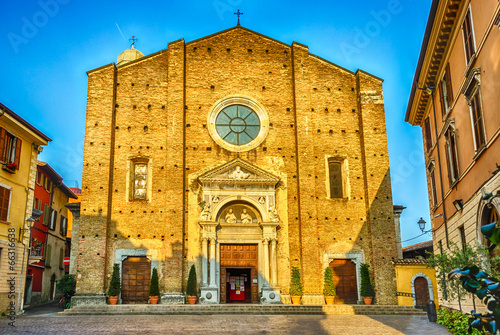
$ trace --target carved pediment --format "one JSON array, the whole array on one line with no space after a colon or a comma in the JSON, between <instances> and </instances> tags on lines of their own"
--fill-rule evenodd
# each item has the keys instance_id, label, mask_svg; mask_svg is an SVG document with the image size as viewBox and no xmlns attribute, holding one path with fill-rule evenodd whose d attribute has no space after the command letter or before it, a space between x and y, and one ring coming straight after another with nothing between
<instances>
[{"instance_id":1,"label":"carved pediment","mask_svg":"<svg viewBox=\"0 0 500 335\"><path fill-rule=\"evenodd\" d=\"M279 178L262 169L239 158L238 158L231 161L205 173L198 178L204 184L213 183L236 184L262 184L275 185L279 182Z\"/></svg>"}]
</instances>

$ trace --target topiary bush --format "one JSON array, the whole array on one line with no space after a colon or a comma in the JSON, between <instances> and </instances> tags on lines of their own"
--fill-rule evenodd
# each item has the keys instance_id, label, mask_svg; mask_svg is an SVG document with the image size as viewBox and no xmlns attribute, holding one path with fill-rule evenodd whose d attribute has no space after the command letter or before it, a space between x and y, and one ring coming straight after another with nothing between
<instances>
[{"instance_id":1,"label":"topiary bush","mask_svg":"<svg viewBox=\"0 0 500 335\"><path fill-rule=\"evenodd\" d=\"M302 287L300 271L298 267L292 267L292 274L290 286L290 295L293 296L302 296L303 292L302 291Z\"/></svg>"},{"instance_id":2,"label":"topiary bush","mask_svg":"<svg viewBox=\"0 0 500 335\"><path fill-rule=\"evenodd\" d=\"M119 271L119 264L115 263L113 267L113 271L109 288L108 289L108 296L119 296L121 292L121 287Z\"/></svg>"},{"instance_id":3,"label":"topiary bush","mask_svg":"<svg viewBox=\"0 0 500 335\"><path fill-rule=\"evenodd\" d=\"M193 264L190 269L188 279L187 288L186 292L187 296L197 296L197 279L196 272L194 264Z\"/></svg>"},{"instance_id":4,"label":"topiary bush","mask_svg":"<svg viewBox=\"0 0 500 335\"><path fill-rule=\"evenodd\" d=\"M371 285L371 280L369 270L369 265L365 263L364 262L361 266L360 270L361 274L361 285L360 292L362 297L373 297L375 296L375 292L372 283Z\"/></svg>"},{"instance_id":5,"label":"topiary bush","mask_svg":"<svg viewBox=\"0 0 500 335\"><path fill-rule=\"evenodd\" d=\"M332 268L328 267L325 269L324 276L324 288L323 292L324 296L335 296L336 292L333 280L333 273Z\"/></svg>"},{"instance_id":6,"label":"topiary bush","mask_svg":"<svg viewBox=\"0 0 500 335\"><path fill-rule=\"evenodd\" d=\"M158 273L156 268L153 268L152 276L151 279L150 283L149 296L155 297L153 296L159 296L160 294L159 290L159 286Z\"/></svg>"}]
</instances>

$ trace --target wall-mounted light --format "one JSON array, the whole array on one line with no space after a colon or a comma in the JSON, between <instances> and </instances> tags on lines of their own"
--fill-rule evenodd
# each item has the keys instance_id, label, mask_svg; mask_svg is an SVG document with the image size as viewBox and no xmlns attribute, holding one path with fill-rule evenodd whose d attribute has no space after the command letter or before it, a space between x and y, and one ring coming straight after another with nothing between
<instances>
[{"instance_id":1,"label":"wall-mounted light","mask_svg":"<svg viewBox=\"0 0 500 335\"><path fill-rule=\"evenodd\" d=\"M459 211L463 209L463 203L462 199L458 199L454 201L453 200L453 205L454 205L457 211Z\"/></svg>"},{"instance_id":2,"label":"wall-mounted light","mask_svg":"<svg viewBox=\"0 0 500 335\"><path fill-rule=\"evenodd\" d=\"M424 220L422 219L424 218L419 218L421 219L417 222L421 231L424 232L425 228L426 221Z\"/></svg>"},{"instance_id":3,"label":"wall-mounted light","mask_svg":"<svg viewBox=\"0 0 500 335\"><path fill-rule=\"evenodd\" d=\"M43 213L43 211L36 209L34 209L33 208L31 217L25 220L28 222L28 227L26 228L23 227L19 229L19 234L18 241L21 242L23 241L25 232L26 231L30 230L34 222L38 221Z\"/></svg>"}]
</instances>

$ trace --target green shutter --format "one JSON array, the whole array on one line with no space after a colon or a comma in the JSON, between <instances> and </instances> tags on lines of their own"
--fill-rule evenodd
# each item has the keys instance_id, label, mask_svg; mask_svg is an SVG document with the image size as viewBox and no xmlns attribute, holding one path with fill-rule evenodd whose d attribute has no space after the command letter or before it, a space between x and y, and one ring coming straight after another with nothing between
<instances>
[{"instance_id":1,"label":"green shutter","mask_svg":"<svg viewBox=\"0 0 500 335\"><path fill-rule=\"evenodd\" d=\"M45 204L44 206L43 217L43 223L46 227L48 225L50 218L50 209L49 205Z\"/></svg>"},{"instance_id":2,"label":"green shutter","mask_svg":"<svg viewBox=\"0 0 500 335\"><path fill-rule=\"evenodd\" d=\"M45 266L50 266L51 260L51 245L47 245L46 249L45 262Z\"/></svg>"}]
</instances>

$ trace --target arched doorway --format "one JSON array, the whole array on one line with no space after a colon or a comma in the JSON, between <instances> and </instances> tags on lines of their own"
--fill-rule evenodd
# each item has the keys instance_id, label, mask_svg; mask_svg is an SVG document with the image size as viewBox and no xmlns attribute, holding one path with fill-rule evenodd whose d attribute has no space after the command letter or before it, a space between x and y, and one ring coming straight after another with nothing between
<instances>
[{"instance_id":1,"label":"arched doorway","mask_svg":"<svg viewBox=\"0 0 500 335\"><path fill-rule=\"evenodd\" d=\"M420 276L420 277L415 278L414 282L415 294L415 307L425 309L427 302L430 300L428 283L426 278Z\"/></svg>"},{"instance_id":2,"label":"arched doorway","mask_svg":"<svg viewBox=\"0 0 500 335\"><path fill-rule=\"evenodd\" d=\"M49 300L54 300L55 295L55 291L56 277L54 273L51 277L50 286L50 291Z\"/></svg>"},{"instance_id":3,"label":"arched doorway","mask_svg":"<svg viewBox=\"0 0 500 335\"><path fill-rule=\"evenodd\" d=\"M358 299L357 285L356 268L356 264L349 259L333 259L329 265L333 272L333 278L334 284L336 288L336 302L340 303L349 304L356 304Z\"/></svg>"},{"instance_id":4,"label":"arched doorway","mask_svg":"<svg viewBox=\"0 0 500 335\"><path fill-rule=\"evenodd\" d=\"M125 304L132 304L147 303L148 299L151 270L151 262L146 256L129 256L122 262L122 302Z\"/></svg>"}]
</instances>

